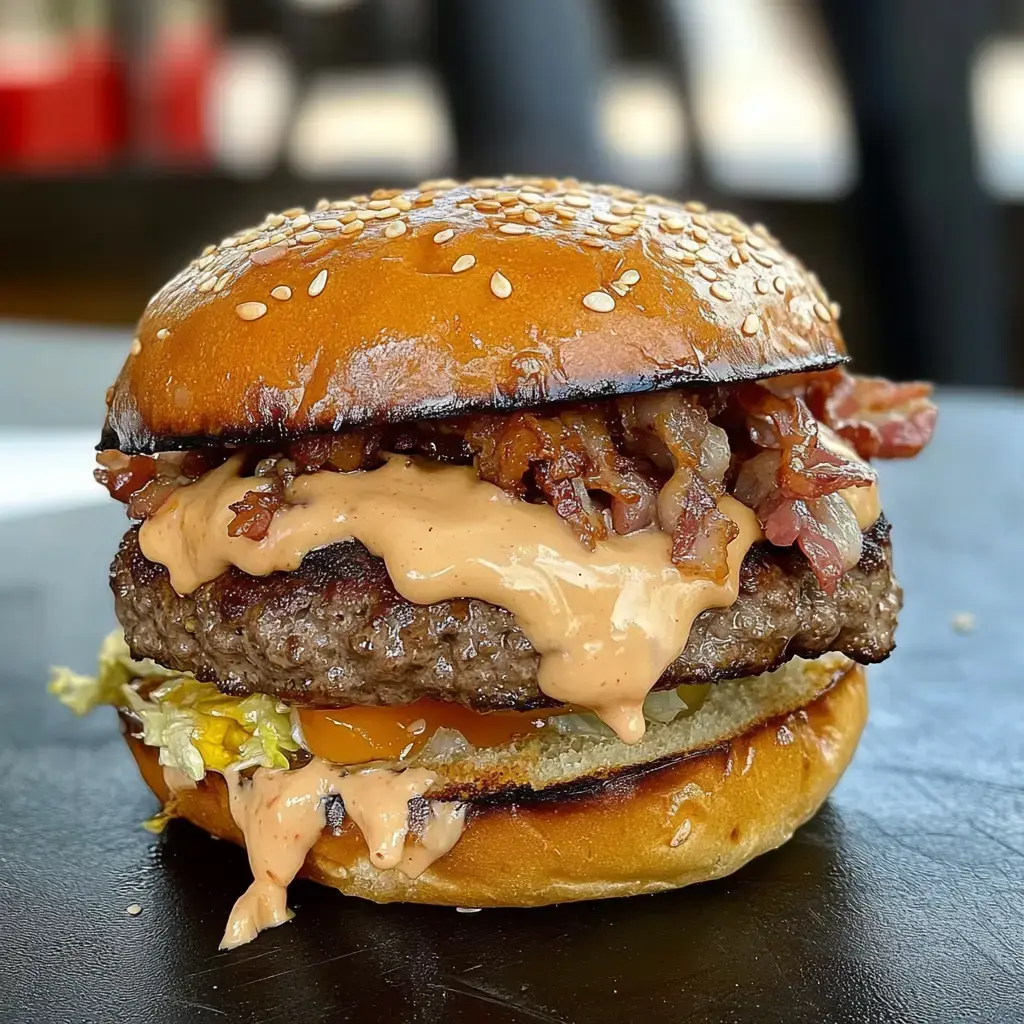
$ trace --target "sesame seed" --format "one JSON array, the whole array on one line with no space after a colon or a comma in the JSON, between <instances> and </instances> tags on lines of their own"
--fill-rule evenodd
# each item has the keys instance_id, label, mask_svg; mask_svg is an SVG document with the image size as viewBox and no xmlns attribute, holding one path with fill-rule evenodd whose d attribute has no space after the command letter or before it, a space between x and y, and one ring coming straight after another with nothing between
<instances>
[{"instance_id":1,"label":"sesame seed","mask_svg":"<svg viewBox=\"0 0 1024 1024\"><path fill-rule=\"evenodd\" d=\"M505 223L500 225L498 230L503 233L513 235L520 235L525 234L527 230L525 226L517 223Z\"/></svg>"},{"instance_id":2,"label":"sesame seed","mask_svg":"<svg viewBox=\"0 0 1024 1024\"><path fill-rule=\"evenodd\" d=\"M582 300L584 306L592 311L602 313L607 313L613 311L615 307L615 301L613 297L605 292L601 291L594 291L585 295Z\"/></svg>"},{"instance_id":3,"label":"sesame seed","mask_svg":"<svg viewBox=\"0 0 1024 1024\"><path fill-rule=\"evenodd\" d=\"M159 340L164 340L170 336L170 331L166 328L160 328L156 333L156 338Z\"/></svg>"},{"instance_id":4,"label":"sesame seed","mask_svg":"<svg viewBox=\"0 0 1024 1024\"><path fill-rule=\"evenodd\" d=\"M271 245L275 245L284 242L289 236L282 232L276 232L275 234L271 235L269 241Z\"/></svg>"},{"instance_id":5,"label":"sesame seed","mask_svg":"<svg viewBox=\"0 0 1024 1024\"><path fill-rule=\"evenodd\" d=\"M755 251L750 254L751 256L757 263L766 268L770 268L774 266L775 261L764 253Z\"/></svg>"},{"instance_id":6,"label":"sesame seed","mask_svg":"<svg viewBox=\"0 0 1024 1024\"><path fill-rule=\"evenodd\" d=\"M708 228L710 225L708 218L698 213L691 218L693 224L703 230Z\"/></svg>"},{"instance_id":7,"label":"sesame seed","mask_svg":"<svg viewBox=\"0 0 1024 1024\"><path fill-rule=\"evenodd\" d=\"M567 195L564 200L567 205L578 208L589 208L591 204L590 199L585 196L578 195L572 194L574 195Z\"/></svg>"},{"instance_id":8,"label":"sesame seed","mask_svg":"<svg viewBox=\"0 0 1024 1024\"><path fill-rule=\"evenodd\" d=\"M507 278L499 271L495 271L490 278L490 289L495 296L501 299L507 299L511 294L513 289L511 284Z\"/></svg>"},{"instance_id":9,"label":"sesame seed","mask_svg":"<svg viewBox=\"0 0 1024 1024\"><path fill-rule=\"evenodd\" d=\"M741 265L741 258L738 251L734 251L730 255L728 261L730 264L737 267Z\"/></svg>"},{"instance_id":10,"label":"sesame seed","mask_svg":"<svg viewBox=\"0 0 1024 1024\"><path fill-rule=\"evenodd\" d=\"M286 285L280 285L273 288L270 293L273 298L279 301L288 301L292 296L292 289Z\"/></svg>"},{"instance_id":11,"label":"sesame seed","mask_svg":"<svg viewBox=\"0 0 1024 1024\"><path fill-rule=\"evenodd\" d=\"M744 335L749 336L757 334L761 326L760 318L754 313L750 313L745 318L741 326L741 330Z\"/></svg>"},{"instance_id":12,"label":"sesame seed","mask_svg":"<svg viewBox=\"0 0 1024 1024\"><path fill-rule=\"evenodd\" d=\"M318 231L310 231L302 234L297 237L297 241L302 244L312 244L321 241L324 236Z\"/></svg>"},{"instance_id":13,"label":"sesame seed","mask_svg":"<svg viewBox=\"0 0 1024 1024\"><path fill-rule=\"evenodd\" d=\"M476 264L476 257L471 254L464 254L456 259L452 266L452 272L457 274L470 269Z\"/></svg>"},{"instance_id":14,"label":"sesame seed","mask_svg":"<svg viewBox=\"0 0 1024 1024\"><path fill-rule=\"evenodd\" d=\"M115 387L111 386L106 389L105 396L105 404L109 407L111 404L114 393L114 388Z\"/></svg>"},{"instance_id":15,"label":"sesame seed","mask_svg":"<svg viewBox=\"0 0 1024 1024\"><path fill-rule=\"evenodd\" d=\"M359 219L357 215L353 210L344 214L340 219L340 220L343 225L351 223L358 219Z\"/></svg>"},{"instance_id":16,"label":"sesame seed","mask_svg":"<svg viewBox=\"0 0 1024 1024\"><path fill-rule=\"evenodd\" d=\"M576 211L569 207L564 205L555 205L554 212L563 219L574 220L576 216Z\"/></svg>"},{"instance_id":17,"label":"sesame seed","mask_svg":"<svg viewBox=\"0 0 1024 1024\"><path fill-rule=\"evenodd\" d=\"M209 275L200 281L197 286L198 293L207 293L213 290L217 279L215 275Z\"/></svg>"},{"instance_id":18,"label":"sesame seed","mask_svg":"<svg viewBox=\"0 0 1024 1024\"><path fill-rule=\"evenodd\" d=\"M494 198L502 205L508 205L516 203L519 198L518 193L514 191L500 191L495 194Z\"/></svg>"},{"instance_id":19,"label":"sesame seed","mask_svg":"<svg viewBox=\"0 0 1024 1024\"><path fill-rule=\"evenodd\" d=\"M225 272L215 282L213 290L215 294L219 294L227 285L230 279L230 272Z\"/></svg>"},{"instance_id":20,"label":"sesame seed","mask_svg":"<svg viewBox=\"0 0 1024 1024\"><path fill-rule=\"evenodd\" d=\"M610 287L614 291L621 297L627 296L629 291L629 287L617 281L611 283Z\"/></svg>"},{"instance_id":21,"label":"sesame seed","mask_svg":"<svg viewBox=\"0 0 1024 1024\"><path fill-rule=\"evenodd\" d=\"M634 269L628 269L619 276L619 282L627 286L632 286L638 283L640 279L640 273Z\"/></svg>"},{"instance_id":22,"label":"sesame seed","mask_svg":"<svg viewBox=\"0 0 1024 1024\"><path fill-rule=\"evenodd\" d=\"M719 299L726 302L731 301L733 296L727 287L720 283L713 283L710 289L710 294Z\"/></svg>"},{"instance_id":23,"label":"sesame seed","mask_svg":"<svg viewBox=\"0 0 1024 1024\"><path fill-rule=\"evenodd\" d=\"M404 234L407 230L407 226L405 222L401 220L390 221L384 229L384 235L389 238L395 238Z\"/></svg>"},{"instance_id":24,"label":"sesame seed","mask_svg":"<svg viewBox=\"0 0 1024 1024\"><path fill-rule=\"evenodd\" d=\"M695 227L692 231L693 238L700 242L706 243L710 237L708 233L703 227Z\"/></svg>"},{"instance_id":25,"label":"sesame seed","mask_svg":"<svg viewBox=\"0 0 1024 1024\"><path fill-rule=\"evenodd\" d=\"M635 229L630 225L622 223L608 225L608 233L620 237L631 235Z\"/></svg>"},{"instance_id":26,"label":"sesame seed","mask_svg":"<svg viewBox=\"0 0 1024 1024\"><path fill-rule=\"evenodd\" d=\"M136 903L133 903L126 907L126 913L130 916L136 917L142 913L142 906Z\"/></svg>"},{"instance_id":27,"label":"sesame seed","mask_svg":"<svg viewBox=\"0 0 1024 1024\"><path fill-rule=\"evenodd\" d=\"M320 230L340 230L343 226L341 221L337 219L325 219L317 222L316 227Z\"/></svg>"},{"instance_id":28,"label":"sesame seed","mask_svg":"<svg viewBox=\"0 0 1024 1024\"><path fill-rule=\"evenodd\" d=\"M412 203L406 198L398 196L391 199L391 205L400 211L405 212L409 211L412 207Z\"/></svg>"},{"instance_id":29,"label":"sesame seed","mask_svg":"<svg viewBox=\"0 0 1024 1024\"><path fill-rule=\"evenodd\" d=\"M499 202L492 200L483 200L475 203L475 208L478 212L485 213L498 213L501 209L501 205Z\"/></svg>"},{"instance_id":30,"label":"sesame seed","mask_svg":"<svg viewBox=\"0 0 1024 1024\"><path fill-rule=\"evenodd\" d=\"M708 266L702 265L697 269L700 276L709 281L718 281L718 275L715 270Z\"/></svg>"},{"instance_id":31,"label":"sesame seed","mask_svg":"<svg viewBox=\"0 0 1024 1024\"><path fill-rule=\"evenodd\" d=\"M414 200L416 206L423 206L432 204L434 200L440 193L436 190L429 190L420 193Z\"/></svg>"},{"instance_id":32,"label":"sesame seed","mask_svg":"<svg viewBox=\"0 0 1024 1024\"><path fill-rule=\"evenodd\" d=\"M342 234L346 235L355 233L362 230L365 226L364 220L356 219L342 226Z\"/></svg>"},{"instance_id":33,"label":"sesame seed","mask_svg":"<svg viewBox=\"0 0 1024 1024\"><path fill-rule=\"evenodd\" d=\"M661 222L662 229L673 233L682 231L685 226L685 222L681 219L677 217L670 217Z\"/></svg>"},{"instance_id":34,"label":"sesame seed","mask_svg":"<svg viewBox=\"0 0 1024 1024\"><path fill-rule=\"evenodd\" d=\"M697 201L689 201L684 204L684 209L689 212L694 213L703 214L707 212L707 208L705 204Z\"/></svg>"},{"instance_id":35,"label":"sesame seed","mask_svg":"<svg viewBox=\"0 0 1024 1024\"><path fill-rule=\"evenodd\" d=\"M370 210L382 210L388 208L391 204L390 199L375 199L366 204Z\"/></svg>"},{"instance_id":36,"label":"sesame seed","mask_svg":"<svg viewBox=\"0 0 1024 1024\"><path fill-rule=\"evenodd\" d=\"M702 249L701 245L691 239L683 238L674 243L684 250L691 253L697 253Z\"/></svg>"},{"instance_id":37,"label":"sesame seed","mask_svg":"<svg viewBox=\"0 0 1024 1024\"><path fill-rule=\"evenodd\" d=\"M225 249L233 248L238 242L238 238L231 236L229 236L221 240L220 248Z\"/></svg>"},{"instance_id":38,"label":"sesame seed","mask_svg":"<svg viewBox=\"0 0 1024 1024\"><path fill-rule=\"evenodd\" d=\"M237 314L243 321L254 321L260 318L266 314L268 310L267 305L261 302L255 301L248 301L239 304L234 308Z\"/></svg>"},{"instance_id":39,"label":"sesame seed","mask_svg":"<svg viewBox=\"0 0 1024 1024\"><path fill-rule=\"evenodd\" d=\"M258 230L253 229L248 231L238 238L236 244L242 244L244 245L252 242L258 238L260 234Z\"/></svg>"},{"instance_id":40,"label":"sesame seed","mask_svg":"<svg viewBox=\"0 0 1024 1024\"><path fill-rule=\"evenodd\" d=\"M399 216L402 211L398 207L390 206L389 207L378 212L376 219L387 220Z\"/></svg>"},{"instance_id":41,"label":"sesame seed","mask_svg":"<svg viewBox=\"0 0 1024 1024\"><path fill-rule=\"evenodd\" d=\"M595 222L608 225L615 225L621 223L621 218L612 213L608 213L604 211L598 210L593 213L593 218Z\"/></svg>"},{"instance_id":42,"label":"sesame seed","mask_svg":"<svg viewBox=\"0 0 1024 1024\"><path fill-rule=\"evenodd\" d=\"M542 216L532 209L526 209L523 213L523 219L528 223L533 224L542 223Z\"/></svg>"},{"instance_id":43,"label":"sesame seed","mask_svg":"<svg viewBox=\"0 0 1024 1024\"><path fill-rule=\"evenodd\" d=\"M269 246L269 238L264 237L262 238L257 238L243 247L246 252L256 252Z\"/></svg>"},{"instance_id":44,"label":"sesame seed","mask_svg":"<svg viewBox=\"0 0 1024 1024\"><path fill-rule=\"evenodd\" d=\"M705 247L698 250L695 254L699 261L712 264L719 262L719 254L707 247Z\"/></svg>"},{"instance_id":45,"label":"sesame seed","mask_svg":"<svg viewBox=\"0 0 1024 1024\"><path fill-rule=\"evenodd\" d=\"M832 321L832 315L828 308L822 303L818 302L813 306L815 315L823 322L828 323Z\"/></svg>"},{"instance_id":46,"label":"sesame seed","mask_svg":"<svg viewBox=\"0 0 1024 1024\"><path fill-rule=\"evenodd\" d=\"M786 283L783 277L779 276L774 278L773 284L774 288L779 294L784 295L786 291Z\"/></svg>"},{"instance_id":47,"label":"sesame seed","mask_svg":"<svg viewBox=\"0 0 1024 1024\"><path fill-rule=\"evenodd\" d=\"M534 205L537 213L548 213L554 211L557 204L552 200L546 200Z\"/></svg>"},{"instance_id":48,"label":"sesame seed","mask_svg":"<svg viewBox=\"0 0 1024 1024\"><path fill-rule=\"evenodd\" d=\"M758 293L762 295L765 295L769 293L770 288L767 282L762 279L758 279L755 283L755 288Z\"/></svg>"},{"instance_id":49,"label":"sesame seed","mask_svg":"<svg viewBox=\"0 0 1024 1024\"><path fill-rule=\"evenodd\" d=\"M292 227L297 231L310 225L312 221L310 216L304 213L293 220Z\"/></svg>"},{"instance_id":50,"label":"sesame seed","mask_svg":"<svg viewBox=\"0 0 1024 1024\"><path fill-rule=\"evenodd\" d=\"M140 339L136 337L131 341L130 351L133 356L137 356L141 353L142 347Z\"/></svg>"},{"instance_id":51,"label":"sesame seed","mask_svg":"<svg viewBox=\"0 0 1024 1024\"><path fill-rule=\"evenodd\" d=\"M366 221L373 220L377 215L376 211L366 208L357 208L354 212L357 218Z\"/></svg>"},{"instance_id":52,"label":"sesame seed","mask_svg":"<svg viewBox=\"0 0 1024 1024\"><path fill-rule=\"evenodd\" d=\"M976 627L976 618L974 614L968 611L961 611L953 614L950 619L950 624L953 630L958 633L964 635L971 633Z\"/></svg>"},{"instance_id":53,"label":"sesame seed","mask_svg":"<svg viewBox=\"0 0 1024 1024\"><path fill-rule=\"evenodd\" d=\"M218 246L211 244L206 246L205 246L201 253L201 256L204 257L208 256L216 252Z\"/></svg>"},{"instance_id":54,"label":"sesame seed","mask_svg":"<svg viewBox=\"0 0 1024 1024\"><path fill-rule=\"evenodd\" d=\"M747 240L749 247L756 250L763 250L766 246L765 242L757 233L751 233Z\"/></svg>"},{"instance_id":55,"label":"sesame seed","mask_svg":"<svg viewBox=\"0 0 1024 1024\"><path fill-rule=\"evenodd\" d=\"M838 320L841 314L841 305L837 302L833 301L830 305L830 311L832 315L833 319Z\"/></svg>"},{"instance_id":56,"label":"sesame seed","mask_svg":"<svg viewBox=\"0 0 1024 1024\"><path fill-rule=\"evenodd\" d=\"M604 239L588 235L580 239L581 243L586 246L599 249L605 247L606 243Z\"/></svg>"},{"instance_id":57,"label":"sesame seed","mask_svg":"<svg viewBox=\"0 0 1024 1024\"><path fill-rule=\"evenodd\" d=\"M307 290L310 297L318 297L325 289L328 277L328 269L321 269L310 283Z\"/></svg>"},{"instance_id":58,"label":"sesame seed","mask_svg":"<svg viewBox=\"0 0 1024 1024\"><path fill-rule=\"evenodd\" d=\"M267 224L271 227L279 227L284 224L287 218L280 214L275 214L267 216Z\"/></svg>"},{"instance_id":59,"label":"sesame seed","mask_svg":"<svg viewBox=\"0 0 1024 1024\"><path fill-rule=\"evenodd\" d=\"M453 229L447 228L449 229L443 229L434 234L433 241L438 244L442 244L448 241L454 237L455 233Z\"/></svg>"},{"instance_id":60,"label":"sesame seed","mask_svg":"<svg viewBox=\"0 0 1024 1024\"><path fill-rule=\"evenodd\" d=\"M537 193L529 192L521 192L519 195L519 199L524 203L531 205L542 202L543 197Z\"/></svg>"},{"instance_id":61,"label":"sesame seed","mask_svg":"<svg viewBox=\"0 0 1024 1024\"><path fill-rule=\"evenodd\" d=\"M617 201L613 201L610 205L610 210L612 214L623 216L628 216L632 211L632 206L628 203Z\"/></svg>"},{"instance_id":62,"label":"sesame seed","mask_svg":"<svg viewBox=\"0 0 1024 1024\"><path fill-rule=\"evenodd\" d=\"M198 269L203 270L211 264L214 260L214 255L207 255L200 258L197 262Z\"/></svg>"}]
</instances>

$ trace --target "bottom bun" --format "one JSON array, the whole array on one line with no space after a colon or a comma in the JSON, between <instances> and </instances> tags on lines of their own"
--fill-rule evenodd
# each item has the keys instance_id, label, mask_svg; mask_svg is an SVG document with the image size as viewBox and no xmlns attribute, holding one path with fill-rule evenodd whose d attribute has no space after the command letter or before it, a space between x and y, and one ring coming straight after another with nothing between
<instances>
[{"instance_id":1,"label":"bottom bun","mask_svg":"<svg viewBox=\"0 0 1024 1024\"><path fill-rule=\"evenodd\" d=\"M416 879L372 867L362 835L348 818L337 836L326 829L310 852L300 874L350 894L381 902L401 901L475 907L524 906L656 892L724 876L784 842L816 812L850 762L867 717L865 672L852 664L836 676L831 686L798 709L769 719L706 748L654 763L630 766L585 788L556 786L524 796L523 791L471 801L465 831L456 846ZM175 816L183 817L217 837L243 844L242 834L231 817L224 780L211 772L196 789L180 791L171 798L155 750L128 736L128 743L148 785Z\"/></svg>"}]
</instances>

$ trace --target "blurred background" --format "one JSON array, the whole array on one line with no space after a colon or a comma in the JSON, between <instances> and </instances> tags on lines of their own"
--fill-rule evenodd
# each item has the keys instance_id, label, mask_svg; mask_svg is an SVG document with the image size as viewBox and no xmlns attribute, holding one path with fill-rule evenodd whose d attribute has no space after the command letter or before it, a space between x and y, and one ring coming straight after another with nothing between
<instances>
[{"instance_id":1,"label":"blurred background","mask_svg":"<svg viewBox=\"0 0 1024 1024\"><path fill-rule=\"evenodd\" d=\"M94 649L98 618L110 619L104 569L125 521L90 479L89 464L105 391L125 355L132 325L152 291L205 245L273 210L430 177L518 172L573 175L723 206L765 223L814 268L843 309L842 325L860 371L1006 389L1024 384L1024 299L1018 255L1024 248L1024 0L0 0L0 451L21 486L0 485L0 525L16 516L19 530L0 530L0 641L24 660L44 657L27 635L42 618L62 624L53 633L62 659ZM43 522L61 514L89 527L87 545ZM53 580L41 581L37 550L59 536L67 550L49 551Z\"/></svg>"}]
</instances>

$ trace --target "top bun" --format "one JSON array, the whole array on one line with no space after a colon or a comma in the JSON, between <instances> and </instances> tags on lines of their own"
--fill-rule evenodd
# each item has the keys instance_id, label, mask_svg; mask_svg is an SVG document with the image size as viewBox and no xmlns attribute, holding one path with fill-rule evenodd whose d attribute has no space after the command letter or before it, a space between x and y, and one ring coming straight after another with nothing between
<instances>
[{"instance_id":1,"label":"top bun","mask_svg":"<svg viewBox=\"0 0 1024 1024\"><path fill-rule=\"evenodd\" d=\"M845 360L845 347L827 297L817 280L760 225L750 228L732 215L610 186L589 186L570 179L510 178L428 182L414 190L388 190L268 216L261 225L208 247L152 299L143 315L131 353L110 393L103 446L146 453L206 443L259 441L351 426L645 391L677 385L725 383L830 367Z\"/></svg>"}]
</instances>

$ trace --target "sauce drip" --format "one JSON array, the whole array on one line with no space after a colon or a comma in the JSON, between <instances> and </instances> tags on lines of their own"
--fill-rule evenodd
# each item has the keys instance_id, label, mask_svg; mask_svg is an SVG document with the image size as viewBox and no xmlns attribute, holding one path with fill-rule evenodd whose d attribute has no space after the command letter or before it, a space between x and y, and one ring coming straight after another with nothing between
<instances>
[{"instance_id":1,"label":"sauce drip","mask_svg":"<svg viewBox=\"0 0 1024 1024\"><path fill-rule=\"evenodd\" d=\"M376 471L345 473L322 472L298 477L287 488L288 506L278 512L262 541L229 536L230 508L248 492L270 486L260 478L239 479L239 456L175 492L140 529L140 547L147 558L167 566L174 589L186 595L233 565L254 576L297 569L306 553L320 546L355 537L384 560L397 592L414 603L429 604L453 598L477 598L509 609L540 657L539 688L555 701L590 708L626 742L638 742L645 730L642 702L659 677L685 646L693 620L707 608L730 606L737 597L739 570L747 550L762 534L754 513L728 495L718 505L740 528L728 549L729 574L725 584L681 574L670 560L671 537L659 530L610 537L589 552L552 508L520 501L480 479L471 467L433 465L395 456Z\"/></svg>"},{"instance_id":2,"label":"sauce drip","mask_svg":"<svg viewBox=\"0 0 1024 1024\"><path fill-rule=\"evenodd\" d=\"M286 902L286 891L326 824L325 797L340 794L348 814L364 835L372 864L379 869L397 868L413 879L453 848L463 832L466 805L429 801L426 822L418 842L406 844L409 831L409 800L423 796L437 777L426 769L408 769L402 772L374 769L348 774L316 757L302 768L291 770L257 769L250 781L242 780L236 771L224 771L232 816L243 834L254 881L232 908L220 947L227 950L251 941L263 930L289 921L293 915Z\"/></svg>"}]
</instances>

